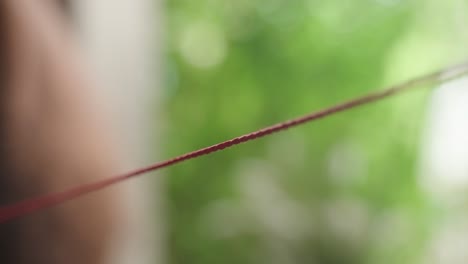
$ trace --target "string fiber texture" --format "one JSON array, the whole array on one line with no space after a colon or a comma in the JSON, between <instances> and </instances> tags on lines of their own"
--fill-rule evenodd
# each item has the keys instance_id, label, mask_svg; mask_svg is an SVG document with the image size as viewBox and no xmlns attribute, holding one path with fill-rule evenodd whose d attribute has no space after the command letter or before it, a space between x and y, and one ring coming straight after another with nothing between
<instances>
[{"instance_id":1,"label":"string fiber texture","mask_svg":"<svg viewBox=\"0 0 468 264\"><path fill-rule=\"evenodd\" d=\"M0 208L0 224L4 222L61 204L65 202L79 197L105 188L115 184L146 173L164 168L189 160L193 159L229 148L239 144L254 140L294 127L341 112L345 111L386 98L410 89L426 85L444 82L457 78L468 73L468 62L450 67L407 81L401 84L360 97L325 109L267 127L220 143L191 152L123 174L79 186L59 192L49 194L24 200L14 204L6 206Z\"/></svg>"}]
</instances>

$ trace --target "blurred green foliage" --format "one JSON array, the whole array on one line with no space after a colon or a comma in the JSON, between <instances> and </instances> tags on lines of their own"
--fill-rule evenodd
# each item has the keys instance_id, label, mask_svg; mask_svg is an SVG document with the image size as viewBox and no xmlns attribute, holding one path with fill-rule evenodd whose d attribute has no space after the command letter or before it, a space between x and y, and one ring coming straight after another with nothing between
<instances>
[{"instance_id":1,"label":"blurred green foliage","mask_svg":"<svg viewBox=\"0 0 468 264\"><path fill-rule=\"evenodd\" d=\"M417 163L419 138L427 92L418 91L342 114L170 169L168 173L170 226L170 262L179 264L240 263L319 263L323 264L382 263L418 263L433 218L430 201L420 189L417 179ZM322 1L312 0L198 0L168 0L166 4L168 33L166 85L167 113L170 124L165 148L170 156L205 146L366 93L452 61L455 50L438 55L451 40L444 18L429 19L442 4L433 1L363 0Z\"/></svg>"}]
</instances>

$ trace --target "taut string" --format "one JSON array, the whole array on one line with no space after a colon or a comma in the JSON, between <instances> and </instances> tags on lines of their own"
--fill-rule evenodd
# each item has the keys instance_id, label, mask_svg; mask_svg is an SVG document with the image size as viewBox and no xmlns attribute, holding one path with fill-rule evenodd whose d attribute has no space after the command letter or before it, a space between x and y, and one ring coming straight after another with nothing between
<instances>
[{"instance_id":1,"label":"taut string","mask_svg":"<svg viewBox=\"0 0 468 264\"><path fill-rule=\"evenodd\" d=\"M123 174L79 186L59 192L48 194L18 202L11 205L0 208L0 223L4 222L48 208L52 207L92 192L100 190L115 184L149 172L164 168L189 160L193 159L229 148L239 144L254 140L294 127L338 113L346 111L357 107L375 102L410 89L426 85L445 82L462 76L468 74L468 62L452 66L405 82L398 85L347 101L343 103L287 121L276 124L211 146L191 152Z\"/></svg>"}]
</instances>

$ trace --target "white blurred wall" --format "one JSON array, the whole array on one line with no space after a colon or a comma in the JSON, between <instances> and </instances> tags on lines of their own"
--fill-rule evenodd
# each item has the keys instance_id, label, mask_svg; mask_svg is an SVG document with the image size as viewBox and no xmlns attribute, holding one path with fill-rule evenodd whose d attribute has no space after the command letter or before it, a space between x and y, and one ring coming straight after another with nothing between
<instances>
[{"instance_id":1,"label":"white blurred wall","mask_svg":"<svg viewBox=\"0 0 468 264\"><path fill-rule=\"evenodd\" d=\"M465 248L468 244L468 145L468 79L467 77L444 84L435 90L430 101L423 141L421 172L420 178L422 186L432 198L442 215L437 215L438 219L427 253L427 263L434 264L442 264L446 263L457 264L463 264L468 263L468 252Z\"/></svg>"},{"instance_id":2,"label":"white blurred wall","mask_svg":"<svg viewBox=\"0 0 468 264\"><path fill-rule=\"evenodd\" d=\"M111 113L119 140L127 162L121 166L121 171L125 172L150 163L157 154L157 124L161 122L157 114L160 73L159 65L162 22L161 4L159 0L81 0L72 2L72 10L82 43L89 56L104 105ZM164 227L162 213L163 192L160 177L146 175L142 178L126 182L121 187L125 195L127 214L127 225L122 231L116 244L114 256L109 262L113 264L148 263L164 263Z\"/></svg>"}]
</instances>

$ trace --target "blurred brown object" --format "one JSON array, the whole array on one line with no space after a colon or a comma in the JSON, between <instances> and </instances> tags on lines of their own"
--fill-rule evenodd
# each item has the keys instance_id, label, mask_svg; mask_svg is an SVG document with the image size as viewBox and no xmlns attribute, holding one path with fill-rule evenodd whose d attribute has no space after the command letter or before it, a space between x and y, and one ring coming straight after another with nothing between
<instances>
[{"instance_id":1,"label":"blurred brown object","mask_svg":"<svg viewBox=\"0 0 468 264\"><path fill-rule=\"evenodd\" d=\"M0 5L0 142L0 204L4 205L26 198L59 190L115 174L119 156L113 148L112 136L101 108L93 99L93 90L87 79L88 75L79 61L79 54L57 2L32 0L1 0ZM0 225L0 264L36 263L41 264L72 263L105 263L107 252L111 245L113 232L118 225L116 221L121 210L115 188L108 191L100 192L67 204L4 224Z\"/></svg>"}]
</instances>

